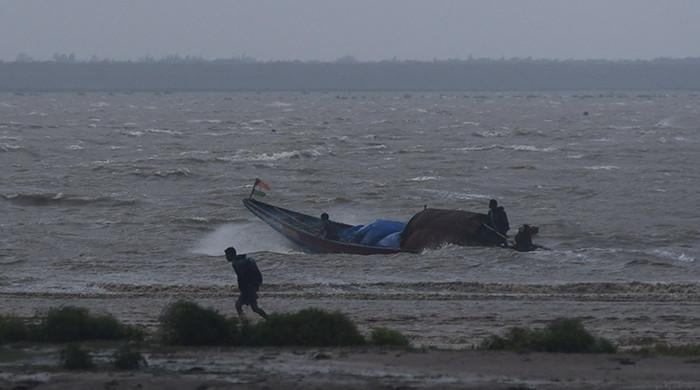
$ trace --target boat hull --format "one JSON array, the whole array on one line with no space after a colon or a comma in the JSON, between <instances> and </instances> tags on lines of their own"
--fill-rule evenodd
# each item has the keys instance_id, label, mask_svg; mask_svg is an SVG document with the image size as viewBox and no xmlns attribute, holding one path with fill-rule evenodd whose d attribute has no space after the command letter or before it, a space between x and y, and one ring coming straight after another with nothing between
<instances>
[{"instance_id":1,"label":"boat hull","mask_svg":"<svg viewBox=\"0 0 700 390\"><path fill-rule=\"evenodd\" d=\"M242 201L245 207L275 230L305 251L316 253L342 253L366 255L381 254L391 254L403 252L399 249L374 246L370 246L347 242L326 239L319 234L321 223L319 218L271 205L248 197ZM338 230L349 229L353 225L332 222Z\"/></svg>"}]
</instances>

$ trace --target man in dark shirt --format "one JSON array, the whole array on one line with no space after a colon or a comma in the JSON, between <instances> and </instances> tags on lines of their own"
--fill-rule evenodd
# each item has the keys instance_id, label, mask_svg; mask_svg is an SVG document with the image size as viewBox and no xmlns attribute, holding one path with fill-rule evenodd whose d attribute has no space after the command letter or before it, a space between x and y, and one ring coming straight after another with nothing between
<instances>
[{"instance_id":1,"label":"man in dark shirt","mask_svg":"<svg viewBox=\"0 0 700 390\"><path fill-rule=\"evenodd\" d=\"M495 199L491 199L489 203L489 210L488 214L490 226L494 228L497 232L506 237L509 229L509 223L507 215L503 207L501 206L499 207L497 202Z\"/></svg>"},{"instance_id":2,"label":"man in dark shirt","mask_svg":"<svg viewBox=\"0 0 700 390\"><path fill-rule=\"evenodd\" d=\"M237 276L237 280L240 294L236 301L235 306L239 317L243 318L242 305L249 305L254 312L267 320L267 315L263 309L258 306L257 301L257 293L263 280L260 272L254 260L245 254L237 255L235 248L230 247L225 250L225 254L228 261L232 263L232 266Z\"/></svg>"}]
</instances>

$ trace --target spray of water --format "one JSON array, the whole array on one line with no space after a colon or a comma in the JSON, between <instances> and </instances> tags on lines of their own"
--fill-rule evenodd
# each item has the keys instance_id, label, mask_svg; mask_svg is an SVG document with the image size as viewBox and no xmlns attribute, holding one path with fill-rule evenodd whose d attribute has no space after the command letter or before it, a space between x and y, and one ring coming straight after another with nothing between
<instances>
[{"instance_id":1,"label":"spray of water","mask_svg":"<svg viewBox=\"0 0 700 390\"><path fill-rule=\"evenodd\" d=\"M210 256L222 256L226 247L233 246L240 253L246 253L266 251L270 252L289 253L294 249L291 243L267 226L261 223L246 223L242 224L227 224L218 226L213 232L209 233L199 240L196 246L192 249L192 253Z\"/></svg>"}]
</instances>

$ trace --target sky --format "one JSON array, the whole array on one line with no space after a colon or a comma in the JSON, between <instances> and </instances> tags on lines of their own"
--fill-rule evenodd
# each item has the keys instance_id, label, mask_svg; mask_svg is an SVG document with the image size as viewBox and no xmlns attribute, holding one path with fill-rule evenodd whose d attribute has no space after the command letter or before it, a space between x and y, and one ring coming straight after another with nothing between
<instances>
[{"instance_id":1,"label":"sky","mask_svg":"<svg viewBox=\"0 0 700 390\"><path fill-rule=\"evenodd\" d=\"M501 58L520 57L574 59L646 59L662 57L700 57L700 0L0 0L0 60L14 60L20 52L38 59L48 59L55 53L73 53L84 60L94 55L116 59L137 59L145 56L160 57L177 54L214 58L249 56L262 60L332 60L349 55L361 60L405 59L422 60L477 57Z\"/></svg>"}]
</instances>

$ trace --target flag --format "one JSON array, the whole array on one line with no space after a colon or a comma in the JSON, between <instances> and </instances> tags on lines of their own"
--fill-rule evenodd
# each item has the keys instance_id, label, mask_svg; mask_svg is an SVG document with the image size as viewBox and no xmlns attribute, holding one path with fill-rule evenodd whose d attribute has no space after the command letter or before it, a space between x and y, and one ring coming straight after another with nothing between
<instances>
[{"instance_id":1,"label":"flag","mask_svg":"<svg viewBox=\"0 0 700 390\"><path fill-rule=\"evenodd\" d=\"M260 190L255 189L254 191L253 189L253 195L261 197L263 197L267 194L266 193Z\"/></svg>"},{"instance_id":2,"label":"flag","mask_svg":"<svg viewBox=\"0 0 700 390\"><path fill-rule=\"evenodd\" d=\"M271 189L269 185L263 181L257 178L256 178L255 182L254 187L258 186L268 191L272 190Z\"/></svg>"}]
</instances>

